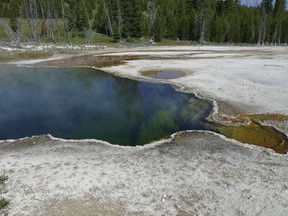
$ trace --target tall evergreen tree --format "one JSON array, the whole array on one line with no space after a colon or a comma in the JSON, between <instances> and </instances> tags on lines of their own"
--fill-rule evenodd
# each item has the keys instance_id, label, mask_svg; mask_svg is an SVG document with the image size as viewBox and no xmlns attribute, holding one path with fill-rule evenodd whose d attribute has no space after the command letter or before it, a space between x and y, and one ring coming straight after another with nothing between
<instances>
[{"instance_id":1,"label":"tall evergreen tree","mask_svg":"<svg viewBox=\"0 0 288 216\"><path fill-rule=\"evenodd\" d=\"M164 32L164 20L163 13L160 7L158 7L156 16L153 28L152 33L153 36L155 41L157 42L161 42L163 38Z\"/></svg>"},{"instance_id":2,"label":"tall evergreen tree","mask_svg":"<svg viewBox=\"0 0 288 216\"><path fill-rule=\"evenodd\" d=\"M263 0L260 6L261 13L261 17L259 23L258 34L258 38L257 42L258 44L262 43L263 44L265 43L266 31L267 26L267 22L268 14L269 16L272 11L273 7L272 1L273 3L273 0Z\"/></svg>"},{"instance_id":3,"label":"tall evergreen tree","mask_svg":"<svg viewBox=\"0 0 288 216\"><path fill-rule=\"evenodd\" d=\"M11 0L10 3L9 11L10 25L11 29L15 32L17 31L18 27L18 23L17 19L19 16L19 4L18 0Z\"/></svg>"},{"instance_id":4,"label":"tall evergreen tree","mask_svg":"<svg viewBox=\"0 0 288 216\"><path fill-rule=\"evenodd\" d=\"M285 0L276 0L273 12L273 16L274 20L273 22L274 26L273 37L272 42L280 44L281 42L281 37L282 25L284 17L286 2Z\"/></svg>"},{"instance_id":5,"label":"tall evergreen tree","mask_svg":"<svg viewBox=\"0 0 288 216\"><path fill-rule=\"evenodd\" d=\"M81 1L76 1L78 2L76 14L76 28L80 31L82 31L89 28L89 17L87 15L86 9L87 10L85 5L84 0L79 0Z\"/></svg>"},{"instance_id":6,"label":"tall evergreen tree","mask_svg":"<svg viewBox=\"0 0 288 216\"><path fill-rule=\"evenodd\" d=\"M255 34L254 17L253 13L250 11L243 9L245 10L242 10L241 18L242 22L240 27L241 31L241 43L253 43L254 41Z\"/></svg>"},{"instance_id":7,"label":"tall evergreen tree","mask_svg":"<svg viewBox=\"0 0 288 216\"><path fill-rule=\"evenodd\" d=\"M241 5L239 0L126 0L0 0L0 17L5 18L1 20L1 24L9 38L14 34L21 35L15 31L21 31L21 23L25 23L27 28L25 37L31 39L38 41L43 38L50 39L56 42L57 37L78 36L91 38L92 31L110 36L116 41L129 37L137 38L154 36L155 40L160 41L164 38L186 40L201 41L199 42L209 41L235 43L255 43L262 44L266 42L278 44L287 42L287 37L288 33L287 26L287 8L285 10L286 0L263 0L257 8L253 8Z\"/></svg>"},{"instance_id":8,"label":"tall evergreen tree","mask_svg":"<svg viewBox=\"0 0 288 216\"><path fill-rule=\"evenodd\" d=\"M128 1L127 0L122 2L122 6L123 22L123 37L127 37L140 38L141 36L141 17L142 13L141 10L142 10L141 6L141 2L140 0Z\"/></svg>"}]
</instances>

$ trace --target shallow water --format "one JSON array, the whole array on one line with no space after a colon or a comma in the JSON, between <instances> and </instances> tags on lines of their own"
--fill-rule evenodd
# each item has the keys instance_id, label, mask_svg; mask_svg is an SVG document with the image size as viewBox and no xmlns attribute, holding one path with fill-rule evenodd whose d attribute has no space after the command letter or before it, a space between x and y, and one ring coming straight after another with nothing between
<instances>
[{"instance_id":1,"label":"shallow water","mask_svg":"<svg viewBox=\"0 0 288 216\"><path fill-rule=\"evenodd\" d=\"M272 149L277 153L286 154L288 151L288 139L286 135L272 127L263 125L259 123L252 120L251 124L244 125L226 124L228 125L223 124L210 122L205 125L205 129L213 131L225 135L225 136L239 141L243 143L252 144Z\"/></svg>"},{"instance_id":2,"label":"shallow water","mask_svg":"<svg viewBox=\"0 0 288 216\"><path fill-rule=\"evenodd\" d=\"M203 124L212 107L211 103L197 98L192 94L178 92L170 85L135 81L116 77L100 71L84 68L38 68L7 66L1 66L0 71L0 139L15 139L33 135L50 134L56 137L68 139L86 139L90 138L104 140L114 144L129 145L141 145L167 136L178 131L190 129L204 129Z\"/></svg>"}]
</instances>

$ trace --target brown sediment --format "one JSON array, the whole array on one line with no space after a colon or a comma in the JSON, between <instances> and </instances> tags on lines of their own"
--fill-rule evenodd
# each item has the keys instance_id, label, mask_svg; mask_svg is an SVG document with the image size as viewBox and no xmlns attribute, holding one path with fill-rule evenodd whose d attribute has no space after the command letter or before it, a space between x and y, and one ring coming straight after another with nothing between
<instances>
[{"instance_id":1,"label":"brown sediment","mask_svg":"<svg viewBox=\"0 0 288 216\"><path fill-rule=\"evenodd\" d=\"M140 60L160 60L179 59L183 60L188 59L211 59L220 58L218 57L194 57L194 55L198 55L198 53L192 54L194 53L176 56L162 55L160 51L159 55L148 55L150 54L144 55L103 55L99 54L97 55L93 54L89 54L69 57L55 60L45 61L38 63L32 65L35 66L44 66L67 67L76 67L91 66L101 68L107 67L118 66L123 64L127 61Z\"/></svg>"},{"instance_id":2,"label":"brown sediment","mask_svg":"<svg viewBox=\"0 0 288 216\"><path fill-rule=\"evenodd\" d=\"M282 122L286 120L288 120L288 116L287 115L279 114L239 114L234 116L222 115L218 115L217 118L217 122L231 123L234 124L246 124L251 122L252 121L260 122L262 123L266 121ZM210 116L209 119L210 121L214 121L215 119Z\"/></svg>"},{"instance_id":3,"label":"brown sediment","mask_svg":"<svg viewBox=\"0 0 288 216\"><path fill-rule=\"evenodd\" d=\"M48 135L41 135L43 136L39 136L27 137L22 139L7 141L2 141L1 144L1 148L9 149L24 148L33 146L37 144L42 143L42 144L50 141L51 139L52 138Z\"/></svg>"},{"instance_id":4,"label":"brown sediment","mask_svg":"<svg viewBox=\"0 0 288 216\"><path fill-rule=\"evenodd\" d=\"M118 55L112 56L97 56L93 55L89 54L91 55L77 56L56 60L41 62L33 65L40 66L45 66L70 67L75 67L92 66L100 68L106 67L117 66L125 63L125 61L144 59L148 57L146 56L116 56Z\"/></svg>"},{"instance_id":5,"label":"brown sediment","mask_svg":"<svg viewBox=\"0 0 288 216\"><path fill-rule=\"evenodd\" d=\"M243 114L235 117L225 117L221 118L222 123L213 123L206 125L207 128L219 133L227 137L234 139L243 143L252 144L272 149L277 153L284 154L288 152L288 139L286 135L280 131L271 126L262 125L261 122L269 120L278 121L283 121L288 118L287 116L279 114L249 114L247 115Z\"/></svg>"},{"instance_id":6,"label":"brown sediment","mask_svg":"<svg viewBox=\"0 0 288 216\"><path fill-rule=\"evenodd\" d=\"M253 144L273 149L275 152L279 153L284 154L288 152L288 141L287 136L283 133L270 126L266 126L253 122L248 125L232 126L223 126L219 128L219 132L224 135L231 138L235 139L243 143Z\"/></svg>"},{"instance_id":7,"label":"brown sediment","mask_svg":"<svg viewBox=\"0 0 288 216\"><path fill-rule=\"evenodd\" d=\"M288 120L288 116L287 115L279 114L240 114L242 115L238 115L237 118L240 119L246 120L249 119L257 121L268 121L266 120L281 121Z\"/></svg>"},{"instance_id":8,"label":"brown sediment","mask_svg":"<svg viewBox=\"0 0 288 216\"><path fill-rule=\"evenodd\" d=\"M91 66L101 68L107 67L118 66L124 64L128 61L137 60L151 60L176 59L173 57L162 56L138 55L105 55L93 55L89 54L89 55L74 56L72 57L54 60L49 61L45 61L38 63L32 65L35 66L43 66L70 67L76 67Z\"/></svg>"},{"instance_id":9,"label":"brown sediment","mask_svg":"<svg viewBox=\"0 0 288 216\"><path fill-rule=\"evenodd\" d=\"M140 71L140 74L147 77L159 79L176 79L182 77L183 77L187 74L180 70L170 69L162 69L160 70L148 70Z\"/></svg>"}]
</instances>

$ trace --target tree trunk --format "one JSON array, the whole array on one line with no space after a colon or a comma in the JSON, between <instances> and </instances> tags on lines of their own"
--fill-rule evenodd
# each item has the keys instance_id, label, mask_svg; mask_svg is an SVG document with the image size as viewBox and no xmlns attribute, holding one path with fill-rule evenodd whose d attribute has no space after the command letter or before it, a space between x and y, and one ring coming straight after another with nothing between
<instances>
[{"instance_id":1,"label":"tree trunk","mask_svg":"<svg viewBox=\"0 0 288 216\"><path fill-rule=\"evenodd\" d=\"M65 7L65 0L61 0L61 5L62 17L64 25L64 29L65 33L64 37L66 38L67 36L68 27L66 18Z\"/></svg>"},{"instance_id":2,"label":"tree trunk","mask_svg":"<svg viewBox=\"0 0 288 216\"><path fill-rule=\"evenodd\" d=\"M50 40L51 39L53 41L55 41L54 28L54 27L51 14L51 4L50 0L47 0L47 15L48 29L47 33Z\"/></svg>"},{"instance_id":3,"label":"tree trunk","mask_svg":"<svg viewBox=\"0 0 288 216\"><path fill-rule=\"evenodd\" d=\"M267 15L265 15L264 20L263 26L262 37L262 43L261 41L262 45L265 45L266 33L266 29Z\"/></svg>"},{"instance_id":4,"label":"tree trunk","mask_svg":"<svg viewBox=\"0 0 288 216\"><path fill-rule=\"evenodd\" d=\"M54 16L56 23L56 27L58 35L58 37L62 36L60 34L60 28L58 20L58 13L56 9L54 0L52 0L52 3ZM55 41L56 43L56 40Z\"/></svg>"},{"instance_id":5,"label":"tree trunk","mask_svg":"<svg viewBox=\"0 0 288 216\"><path fill-rule=\"evenodd\" d=\"M279 28L277 40L277 44L280 45L281 43L282 27L280 26Z\"/></svg>"},{"instance_id":6,"label":"tree trunk","mask_svg":"<svg viewBox=\"0 0 288 216\"><path fill-rule=\"evenodd\" d=\"M105 2L104 3L104 9L106 17L106 23L109 33L110 36L113 36L114 35L114 31L113 30L111 17L109 11Z\"/></svg>"},{"instance_id":7,"label":"tree trunk","mask_svg":"<svg viewBox=\"0 0 288 216\"><path fill-rule=\"evenodd\" d=\"M260 45L262 40L263 31L264 19L263 15L262 14L261 19L259 23L258 35L257 44Z\"/></svg>"},{"instance_id":8,"label":"tree trunk","mask_svg":"<svg viewBox=\"0 0 288 216\"><path fill-rule=\"evenodd\" d=\"M11 29L5 20L5 19L0 17L0 22L3 27L5 32L9 38L9 41L13 43L14 42L17 40L17 36L15 32Z\"/></svg>"},{"instance_id":9,"label":"tree trunk","mask_svg":"<svg viewBox=\"0 0 288 216\"><path fill-rule=\"evenodd\" d=\"M29 0L29 6L31 21L31 35L33 40L38 41L37 27L36 23L38 18L37 7L36 9L36 4L35 0Z\"/></svg>"},{"instance_id":10,"label":"tree trunk","mask_svg":"<svg viewBox=\"0 0 288 216\"><path fill-rule=\"evenodd\" d=\"M276 45L277 44L277 40L278 36L277 35L278 31L278 27L276 25L274 32L273 31L272 43Z\"/></svg>"},{"instance_id":11,"label":"tree trunk","mask_svg":"<svg viewBox=\"0 0 288 216\"><path fill-rule=\"evenodd\" d=\"M122 15L121 11L120 2L121 1L117 0L118 16L117 14L118 22L118 31L120 39L121 41L122 36L122 32L123 22Z\"/></svg>"},{"instance_id":12,"label":"tree trunk","mask_svg":"<svg viewBox=\"0 0 288 216\"><path fill-rule=\"evenodd\" d=\"M200 43L204 43L205 41L205 35L206 19L204 15L204 8L201 8L200 14L199 17L199 41Z\"/></svg>"}]
</instances>

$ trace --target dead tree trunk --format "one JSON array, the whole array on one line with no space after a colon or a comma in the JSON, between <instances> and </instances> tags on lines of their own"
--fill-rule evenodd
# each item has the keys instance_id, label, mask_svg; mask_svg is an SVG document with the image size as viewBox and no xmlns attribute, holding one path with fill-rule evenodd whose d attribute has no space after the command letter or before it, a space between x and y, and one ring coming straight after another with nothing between
<instances>
[{"instance_id":1,"label":"dead tree trunk","mask_svg":"<svg viewBox=\"0 0 288 216\"><path fill-rule=\"evenodd\" d=\"M273 6L272 4L272 0L263 0L261 4L261 15L259 23L258 37L257 42L258 45L263 44L265 44L266 30L267 20L268 16L272 10Z\"/></svg>"},{"instance_id":2,"label":"dead tree trunk","mask_svg":"<svg viewBox=\"0 0 288 216\"><path fill-rule=\"evenodd\" d=\"M55 41L54 28L52 17L51 12L51 4L50 0L47 0L47 14L48 30L47 32L49 39L52 39L50 40Z\"/></svg>"},{"instance_id":3,"label":"dead tree trunk","mask_svg":"<svg viewBox=\"0 0 288 216\"><path fill-rule=\"evenodd\" d=\"M61 5L62 17L64 25L64 26L65 35L64 36L65 38L69 36L67 35L68 29L68 27L66 18L65 7L65 0L61 0Z\"/></svg>"},{"instance_id":4,"label":"dead tree trunk","mask_svg":"<svg viewBox=\"0 0 288 216\"><path fill-rule=\"evenodd\" d=\"M104 0L103 7L104 5L104 10L106 17L106 25L109 32L110 37L112 35L113 37L114 33L112 25L112 20L107 6Z\"/></svg>"},{"instance_id":5,"label":"dead tree trunk","mask_svg":"<svg viewBox=\"0 0 288 216\"><path fill-rule=\"evenodd\" d=\"M45 9L44 11L45 5L43 0L40 0L39 3L40 3L40 7L42 19L41 31L41 35L44 36L46 36L47 32L46 24L45 13Z\"/></svg>"},{"instance_id":6,"label":"dead tree trunk","mask_svg":"<svg viewBox=\"0 0 288 216\"><path fill-rule=\"evenodd\" d=\"M37 26L38 14L37 10L36 1L34 0L29 0L29 6L31 21L31 35L33 40L38 41L39 37L38 39Z\"/></svg>"},{"instance_id":7,"label":"dead tree trunk","mask_svg":"<svg viewBox=\"0 0 288 216\"><path fill-rule=\"evenodd\" d=\"M3 27L6 34L9 38L9 41L13 43L13 42L17 41L17 35L9 26L5 20L6 19L4 19L0 17L0 22Z\"/></svg>"},{"instance_id":8,"label":"dead tree trunk","mask_svg":"<svg viewBox=\"0 0 288 216\"><path fill-rule=\"evenodd\" d=\"M279 28L277 40L277 44L280 45L281 43L282 27L281 25Z\"/></svg>"},{"instance_id":9,"label":"dead tree trunk","mask_svg":"<svg viewBox=\"0 0 288 216\"><path fill-rule=\"evenodd\" d=\"M204 16L204 9L201 9L200 15L199 18L199 41L200 43L204 43L205 41L205 36L206 24L206 20Z\"/></svg>"},{"instance_id":10,"label":"dead tree trunk","mask_svg":"<svg viewBox=\"0 0 288 216\"><path fill-rule=\"evenodd\" d=\"M122 37L122 34L123 22L121 9L120 2L121 1L117 0L117 4L118 12L117 16L118 20L118 30L120 41Z\"/></svg>"},{"instance_id":11,"label":"dead tree trunk","mask_svg":"<svg viewBox=\"0 0 288 216\"><path fill-rule=\"evenodd\" d=\"M52 0L53 11L56 24L57 34L58 32L58 37L62 36L60 34L60 28L58 18L58 10L57 12L54 0Z\"/></svg>"},{"instance_id":12,"label":"dead tree trunk","mask_svg":"<svg viewBox=\"0 0 288 216\"><path fill-rule=\"evenodd\" d=\"M200 43L204 43L205 41L205 37L207 21L209 13L210 8L210 4L209 0L203 0L203 1L200 5L198 19L199 27L199 41Z\"/></svg>"},{"instance_id":13,"label":"dead tree trunk","mask_svg":"<svg viewBox=\"0 0 288 216\"><path fill-rule=\"evenodd\" d=\"M83 0L83 3L85 14L88 20L89 28L89 29L84 28L84 36L85 34L87 44L89 44L90 45L92 41L92 21L89 16L86 5L85 4L85 0Z\"/></svg>"},{"instance_id":14,"label":"dead tree trunk","mask_svg":"<svg viewBox=\"0 0 288 216\"><path fill-rule=\"evenodd\" d=\"M267 15L265 15L264 20L263 27L262 36L262 40L261 44L264 45L265 44L266 34L266 29Z\"/></svg>"},{"instance_id":15,"label":"dead tree trunk","mask_svg":"<svg viewBox=\"0 0 288 216\"><path fill-rule=\"evenodd\" d=\"M257 40L257 44L260 45L262 40L263 28L264 21L263 20L264 17L262 16L260 21L259 24L258 36Z\"/></svg>"}]
</instances>

